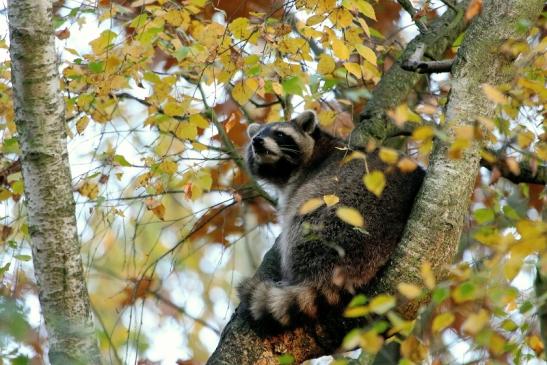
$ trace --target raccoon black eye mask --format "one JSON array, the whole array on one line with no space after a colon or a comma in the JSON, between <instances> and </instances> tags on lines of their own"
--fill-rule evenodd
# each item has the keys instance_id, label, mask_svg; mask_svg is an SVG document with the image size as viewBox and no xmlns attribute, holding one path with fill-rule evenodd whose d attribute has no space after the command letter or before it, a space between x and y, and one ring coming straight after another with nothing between
<instances>
[{"instance_id":1,"label":"raccoon black eye mask","mask_svg":"<svg viewBox=\"0 0 547 365\"><path fill-rule=\"evenodd\" d=\"M280 204L278 211L282 226L282 232L279 238L282 281L276 282L254 278L243 281L238 289L242 305L248 309L255 320L272 318L284 326L288 326L303 315L310 318L318 317L322 304L339 307L341 312L353 294L368 283L388 260L400 239L414 200L423 179L424 171L420 168L410 173L404 173L383 163L375 152L366 154L366 163L369 171L380 170L386 175L387 184L381 196L377 197L364 187L365 160L359 159L343 162L348 153L346 141L334 137L320 129L314 113L307 111L287 123L251 124L248 128L250 142L246 151L246 162L253 175L275 187L279 195ZM358 230L337 218L335 209L341 205L357 209L365 219L365 230ZM300 207L308 200L333 194L339 197L339 203L331 207L324 205L306 214L299 214Z\"/></svg>"}]
</instances>

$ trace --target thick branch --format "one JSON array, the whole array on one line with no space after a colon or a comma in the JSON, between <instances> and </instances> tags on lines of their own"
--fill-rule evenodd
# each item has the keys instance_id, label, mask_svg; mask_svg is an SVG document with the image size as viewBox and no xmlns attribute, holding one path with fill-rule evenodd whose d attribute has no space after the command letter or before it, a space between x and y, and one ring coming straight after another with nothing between
<instances>
[{"instance_id":1,"label":"thick branch","mask_svg":"<svg viewBox=\"0 0 547 365\"><path fill-rule=\"evenodd\" d=\"M360 117L360 122L352 133L350 140L354 145L364 145L367 139L371 137L384 141L389 136L396 135L399 130L397 126L393 124L387 115L387 111L394 108L404 102L413 90L415 85L425 77L421 74L403 70L400 64L415 54L418 47L424 47L423 52L434 60L441 57L449 46L451 46L457 37L465 28L464 16L465 9L470 0L464 0L458 6L458 11L448 10L438 19L432 23L428 32L418 36L409 43L399 59L384 75L372 93L372 97L368 102Z\"/></svg>"},{"instance_id":2,"label":"thick branch","mask_svg":"<svg viewBox=\"0 0 547 365\"><path fill-rule=\"evenodd\" d=\"M452 68L454 60L448 59L449 60L435 61L425 61L421 60L413 61L406 61L401 64L401 68L406 71L416 72L422 74L441 73L450 72Z\"/></svg>"}]
</instances>

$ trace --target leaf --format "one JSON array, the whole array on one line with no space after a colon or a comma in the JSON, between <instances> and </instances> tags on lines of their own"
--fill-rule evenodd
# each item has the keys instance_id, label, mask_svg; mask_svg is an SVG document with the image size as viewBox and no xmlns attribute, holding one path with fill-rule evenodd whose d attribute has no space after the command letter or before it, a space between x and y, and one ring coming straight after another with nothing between
<instances>
[{"instance_id":1,"label":"leaf","mask_svg":"<svg viewBox=\"0 0 547 365\"><path fill-rule=\"evenodd\" d=\"M78 191L81 195L93 200L97 198L99 191L97 184L87 181L82 184L78 190Z\"/></svg>"},{"instance_id":2,"label":"leaf","mask_svg":"<svg viewBox=\"0 0 547 365\"><path fill-rule=\"evenodd\" d=\"M359 64L350 62L346 62L348 63L344 63L344 67L346 70L357 78L360 79L362 76L361 68Z\"/></svg>"},{"instance_id":3,"label":"leaf","mask_svg":"<svg viewBox=\"0 0 547 365\"><path fill-rule=\"evenodd\" d=\"M420 126L414 130L412 134L412 138L417 141L424 141L432 138L435 134L435 132L433 128L428 126Z\"/></svg>"},{"instance_id":4,"label":"leaf","mask_svg":"<svg viewBox=\"0 0 547 365\"><path fill-rule=\"evenodd\" d=\"M414 299L420 296L422 292L422 289L417 286L413 284L405 283L399 283L397 286L398 291L404 296L409 299Z\"/></svg>"},{"instance_id":5,"label":"leaf","mask_svg":"<svg viewBox=\"0 0 547 365\"><path fill-rule=\"evenodd\" d=\"M258 87L258 83L255 79L251 78L252 79L247 79L240 81L236 84L232 90L232 96L237 103L241 105L246 104L256 91Z\"/></svg>"},{"instance_id":6,"label":"leaf","mask_svg":"<svg viewBox=\"0 0 547 365\"><path fill-rule=\"evenodd\" d=\"M371 4L363 0L355 2L358 10L364 15L374 20L376 20L375 12L374 9Z\"/></svg>"},{"instance_id":7,"label":"leaf","mask_svg":"<svg viewBox=\"0 0 547 365\"><path fill-rule=\"evenodd\" d=\"M331 194L329 195L327 195L323 196L323 200L328 207L332 206L338 203L340 199L339 198L338 196Z\"/></svg>"},{"instance_id":8,"label":"leaf","mask_svg":"<svg viewBox=\"0 0 547 365\"><path fill-rule=\"evenodd\" d=\"M473 313L469 315L462 325L462 330L472 335L475 335L484 328L484 327L489 321L489 314L485 309L481 309L478 313Z\"/></svg>"},{"instance_id":9,"label":"leaf","mask_svg":"<svg viewBox=\"0 0 547 365\"><path fill-rule=\"evenodd\" d=\"M304 215L312 212L320 207L324 204L324 201L320 198L313 198L308 200L302 204L299 210L299 215Z\"/></svg>"},{"instance_id":10,"label":"leaf","mask_svg":"<svg viewBox=\"0 0 547 365\"><path fill-rule=\"evenodd\" d=\"M181 139L187 139L192 140L196 139L198 134L197 127L194 125L188 122L180 122L177 126L175 133L176 136Z\"/></svg>"},{"instance_id":11,"label":"leaf","mask_svg":"<svg viewBox=\"0 0 547 365\"><path fill-rule=\"evenodd\" d=\"M84 116L80 118L76 124L76 129L78 134L82 134L84 130L85 130L89 123L89 117L86 115L84 115Z\"/></svg>"},{"instance_id":12,"label":"leaf","mask_svg":"<svg viewBox=\"0 0 547 365\"><path fill-rule=\"evenodd\" d=\"M113 161L113 165L118 166L122 166L127 167L132 165L126 160L126 158L122 155L115 155L112 160Z\"/></svg>"},{"instance_id":13,"label":"leaf","mask_svg":"<svg viewBox=\"0 0 547 365\"><path fill-rule=\"evenodd\" d=\"M385 176L383 172L378 170L375 170L365 175L363 179L366 188L378 197L380 197L386 185L386 181Z\"/></svg>"},{"instance_id":14,"label":"leaf","mask_svg":"<svg viewBox=\"0 0 547 365\"><path fill-rule=\"evenodd\" d=\"M94 54L98 55L105 51L106 49L110 48L118 34L110 30L104 30L99 37L89 42Z\"/></svg>"},{"instance_id":15,"label":"leaf","mask_svg":"<svg viewBox=\"0 0 547 365\"><path fill-rule=\"evenodd\" d=\"M395 164L398 160L399 155L397 151L393 149L389 148L382 147L379 152L379 156L382 161L386 163L391 165Z\"/></svg>"},{"instance_id":16,"label":"leaf","mask_svg":"<svg viewBox=\"0 0 547 365\"><path fill-rule=\"evenodd\" d=\"M298 76L294 76L286 79L282 81L282 86L285 93L291 95L302 95L303 93L304 86Z\"/></svg>"},{"instance_id":17,"label":"leaf","mask_svg":"<svg viewBox=\"0 0 547 365\"><path fill-rule=\"evenodd\" d=\"M161 220L163 221L165 217L165 206L159 201L149 198L144 200L144 202L148 210L152 211L153 214Z\"/></svg>"},{"instance_id":18,"label":"leaf","mask_svg":"<svg viewBox=\"0 0 547 365\"><path fill-rule=\"evenodd\" d=\"M349 59L350 53L350 51L342 40L335 38L333 39L332 40L332 48L335 56L342 60L346 60Z\"/></svg>"},{"instance_id":19,"label":"leaf","mask_svg":"<svg viewBox=\"0 0 547 365\"><path fill-rule=\"evenodd\" d=\"M364 220L361 214L356 209L348 207L341 207L336 210L336 215L343 221L353 226L358 227L363 227L364 225Z\"/></svg>"},{"instance_id":20,"label":"leaf","mask_svg":"<svg viewBox=\"0 0 547 365\"><path fill-rule=\"evenodd\" d=\"M358 44L355 46L358 53L367 61L376 66L377 64L377 59L376 55L372 49L362 44Z\"/></svg>"},{"instance_id":21,"label":"leaf","mask_svg":"<svg viewBox=\"0 0 547 365\"><path fill-rule=\"evenodd\" d=\"M360 345L362 349L369 353L374 354L378 353L382 347L384 341L383 337L379 336L374 330L369 330L362 334L360 338Z\"/></svg>"},{"instance_id":22,"label":"leaf","mask_svg":"<svg viewBox=\"0 0 547 365\"><path fill-rule=\"evenodd\" d=\"M168 160L166 160L162 162L158 165L159 172L160 171L169 175L172 175L177 172L178 166L176 162Z\"/></svg>"},{"instance_id":23,"label":"leaf","mask_svg":"<svg viewBox=\"0 0 547 365\"><path fill-rule=\"evenodd\" d=\"M169 101L164 105L163 110L166 115L171 116L180 116L184 114L185 112L185 108L183 104L173 101Z\"/></svg>"},{"instance_id":24,"label":"leaf","mask_svg":"<svg viewBox=\"0 0 547 365\"><path fill-rule=\"evenodd\" d=\"M486 83L481 85L484 93L488 99L498 104L500 104L505 105L509 103L509 101L507 97L500 91L495 87Z\"/></svg>"},{"instance_id":25,"label":"leaf","mask_svg":"<svg viewBox=\"0 0 547 365\"><path fill-rule=\"evenodd\" d=\"M317 72L324 75L327 74L331 74L335 69L336 65L332 57L324 53L320 55L319 61L317 67Z\"/></svg>"},{"instance_id":26,"label":"leaf","mask_svg":"<svg viewBox=\"0 0 547 365\"><path fill-rule=\"evenodd\" d=\"M398 161L397 167L402 171L402 172L407 173L414 171L417 167L417 163L411 159L407 157L405 157Z\"/></svg>"},{"instance_id":27,"label":"leaf","mask_svg":"<svg viewBox=\"0 0 547 365\"><path fill-rule=\"evenodd\" d=\"M452 297L456 303L461 303L467 301L473 300L477 298L479 294L477 287L473 282L468 281L461 283L458 287L454 289L452 293Z\"/></svg>"},{"instance_id":28,"label":"leaf","mask_svg":"<svg viewBox=\"0 0 547 365\"><path fill-rule=\"evenodd\" d=\"M395 297L385 294L381 294L371 299L369 306L371 311L378 314L385 314L390 310L395 307L396 301Z\"/></svg>"},{"instance_id":29,"label":"leaf","mask_svg":"<svg viewBox=\"0 0 547 365\"><path fill-rule=\"evenodd\" d=\"M439 332L443 330L449 326L454 322L455 318L454 314L450 312L446 312L438 315L434 318L432 325L432 328L433 332Z\"/></svg>"},{"instance_id":30,"label":"leaf","mask_svg":"<svg viewBox=\"0 0 547 365\"><path fill-rule=\"evenodd\" d=\"M433 273L431 264L427 261L424 261L421 266L421 276L425 284L428 289L432 289L436 286L436 281Z\"/></svg>"},{"instance_id":31,"label":"leaf","mask_svg":"<svg viewBox=\"0 0 547 365\"><path fill-rule=\"evenodd\" d=\"M356 318L365 316L369 314L371 309L367 306L353 306L355 307L347 308L344 312L344 316L348 318Z\"/></svg>"},{"instance_id":32,"label":"leaf","mask_svg":"<svg viewBox=\"0 0 547 365\"><path fill-rule=\"evenodd\" d=\"M21 261L30 261L32 257L29 255L14 255L14 258Z\"/></svg>"},{"instance_id":33,"label":"leaf","mask_svg":"<svg viewBox=\"0 0 547 365\"><path fill-rule=\"evenodd\" d=\"M278 359L279 365L290 365L295 363L295 360L293 356L289 354L284 354L278 357Z\"/></svg>"},{"instance_id":34,"label":"leaf","mask_svg":"<svg viewBox=\"0 0 547 365\"><path fill-rule=\"evenodd\" d=\"M191 114L189 118L189 122L194 125L202 129L205 129L209 127L209 121L200 114Z\"/></svg>"},{"instance_id":35,"label":"leaf","mask_svg":"<svg viewBox=\"0 0 547 365\"><path fill-rule=\"evenodd\" d=\"M495 219L495 214L493 210L489 208L481 208L476 210L472 213L475 219L479 224L483 224L491 222Z\"/></svg>"}]
</instances>

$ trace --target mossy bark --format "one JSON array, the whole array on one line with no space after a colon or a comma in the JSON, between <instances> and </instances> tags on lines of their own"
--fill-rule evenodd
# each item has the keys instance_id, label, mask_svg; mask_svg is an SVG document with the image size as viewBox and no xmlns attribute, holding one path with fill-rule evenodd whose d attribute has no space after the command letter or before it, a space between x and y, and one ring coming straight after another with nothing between
<instances>
[{"instance_id":1,"label":"mossy bark","mask_svg":"<svg viewBox=\"0 0 547 365\"><path fill-rule=\"evenodd\" d=\"M480 146L476 142L457 160L450 159L447 154L449 143L438 141L435 146L424 184L418 197L401 243L387 266L366 291L370 296L382 292L396 294L396 285L401 282L422 283L419 272L422 261L430 261L438 278L442 278L444 269L454 257L470 201L470 197L479 168ZM511 75L511 60L499 53L500 47L506 39L522 37L516 30L516 25L520 19L534 20L540 13L543 4L543 0L484 0L483 12L468 31L453 68L453 82L446 114L446 131L450 137L458 126L473 124L477 116L492 117L496 106L486 98L481 89L482 83L497 84L507 81ZM344 334L359 322L336 318L325 312L317 323L285 331L274 336L261 336L260 331L250 325L246 312L238 308L223 332L218 347L209 360L209 365L226 364L277 364L279 354L290 353L297 362L335 352ZM364 116L353 137L352 142L359 143L371 137L384 140L395 131L396 127L390 124L385 115L386 110L402 102L422 76L406 72L397 66L384 75L365 111ZM404 54L411 54L418 43L428 42L428 49L439 56L451 43L447 37L455 37L462 27L459 22L463 22L462 13L452 13L452 18L442 19L453 34L444 32L444 36L424 39L410 44ZM256 275L277 279L278 257L274 248L265 257ZM408 318L414 318L421 302L403 302L399 307L401 314ZM438 32L443 32L448 28L434 29ZM432 44L445 46L438 49Z\"/></svg>"},{"instance_id":2,"label":"mossy bark","mask_svg":"<svg viewBox=\"0 0 547 365\"><path fill-rule=\"evenodd\" d=\"M8 11L15 118L21 151L21 162L25 188L25 193L29 230L31 236L33 260L41 307L48 333L49 349L49 359L52 364L100 364L101 360L92 320L76 229L75 209L67 151L63 98L61 93L52 19L52 1L40 0L9 0Z\"/></svg>"}]
</instances>

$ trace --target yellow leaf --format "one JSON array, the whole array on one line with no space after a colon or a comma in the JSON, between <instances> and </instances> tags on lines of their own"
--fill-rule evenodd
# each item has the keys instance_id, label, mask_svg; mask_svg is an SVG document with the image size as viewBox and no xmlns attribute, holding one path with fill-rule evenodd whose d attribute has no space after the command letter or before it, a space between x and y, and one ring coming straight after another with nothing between
<instances>
[{"instance_id":1,"label":"yellow leaf","mask_svg":"<svg viewBox=\"0 0 547 365\"><path fill-rule=\"evenodd\" d=\"M520 168L519 164L516 159L512 157L507 157L509 158L506 158L505 162L508 168L513 175L520 175Z\"/></svg>"},{"instance_id":2,"label":"yellow leaf","mask_svg":"<svg viewBox=\"0 0 547 365\"><path fill-rule=\"evenodd\" d=\"M342 60L346 60L349 59L350 53L350 51L342 40L335 38L333 39L332 40L332 48L335 56Z\"/></svg>"},{"instance_id":3,"label":"yellow leaf","mask_svg":"<svg viewBox=\"0 0 547 365\"><path fill-rule=\"evenodd\" d=\"M485 83L486 84L482 84L482 88L484 93L488 99L498 104L500 104L504 105L509 103L508 99L503 93L493 86Z\"/></svg>"},{"instance_id":4,"label":"yellow leaf","mask_svg":"<svg viewBox=\"0 0 547 365\"><path fill-rule=\"evenodd\" d=\"M420 126L414 130L412 134L412 138L417 141L424 141L432 138L435 134L435 132L433 128L429 126Z\"/></svg>"},{"instance_id":5,"label":"yellow leaf","mask_svg":"<svg viewBox=\"0 0 547 365\"><path fill-rule=\"evenodd\" d=\"M234 87L232 91L232 97L241 105L246 104L249 100L254 94L258 87L258 82L254 79L246 79L246 80L238 82Z\"/></svg>"},{"instance_id":6,"label":"yellow leaf","mask_svg":"<svg viewBox=\"0 0 547 365\"><path fill-rule=\"evenodd\" d=\"M348 308L344 311L344 316L349 318L353 318L362 317L369 314L370 310L368 306L358 306L354 307Z\"/></svg>"},{"instance_id":7,"label":"yellow leaf","mask_svg":"<svg viewBox=\"0 0 547 365\"><path fill-rule=\"evenodd\" d=\"M320 57L319 60L317 67L317 72L324 75L332 73L335 69L336 66L334 61L332 57L328 55L323 53Z\"/></svg>"},{"instance_id":8,"label":"yellow leaf","mask_svg":"<svg viewBox=\"0 0 547 365\"><path fill-rule=\"evenodd\" d=\"M344 68L350 73L359 79L362 77L362 74L360 65L356 63L349 62L344 64Z\"/></svg>"},{"instance_id":9,"label":"yellow leaf","mask_svg":"<svg viewBox=\"0 0 547 365\"><path fill-rule=\"evenodd\" d=\"M357 0L356 5L359 11L364 15L374 20L376 20L375 12L373 7L372 6L372 5L365 1L358 1Z\"/></svg>"},{"instance_id":10,"label":"yellow leaf","mask_svg":"<svg viewBox=\"0 0 547 365\"><path fill-rule=\"evenodd\" d=\"M370 30L368 26L365 21L361 18L359 16L358 21L364 31L367 35L368 37L372 36L370 34Z\"/></svg>"},{"instance_id":11,"label":"yellow leaf","mask_svg":"<svg viewBox=\"0 0 547 365\"><path fill-rule=\"evenodd\" d=\"M398 160L399 155L397 151L393 149L389 148L382 147L379 152L379 156L382 161L386 163L391 165L395 164Z\"/></svg>"},{"instance_id":12,"label":"yellow leaf","mask_svg":"<svg viewBox=\"0 0 547 365\"><path fill-rule=\"evenodd\" d=\"M397 166L402 172L407 173L414 171L417 167L417 163L411 159L407 157L403 157L398 163Z\"/></svg>"},{"instance_id":13,"label":"yellow leaf","mask_svg":"<svg viewBox=\"0 0 547 365\"><path fill-rule=\"evenodd\" d=\"M522 132L517 135L517 142L520 147L524 149L525 148L529 147L530 145L534 140L534 135L531 131L527 130Z\"/></svg>"},{"instance_id":14,"label":"yellow leaf","mask_svg":"<svg viewBox=\"0 0 547 365\"><path fill-rule=\"evenodd\" d=\"M180 116L184 114L185 110L184 106L180 103L173 101L169 101L164 105L163 110L166 115L171 116Z\"/></svg>"},{"instance_id":15,"label":"yellow leaf","mask_svg":"<svg viewBox=\"0 0 547 365\"><path fill-rule=\"evenodd\" d=\"M100 54L112 45L117 35L116 33L110 30L104 30L99 37L89 42L94 54Z\"/></svg>"},{"instance_id":16,"label":"yellow leaf","mask_svg":"<svg viewBox=\"0 0 547 365\"><path fill-rule=\"evenodd\" d=\"M332 110L323 110L318 113L319 124L323 126L327 126L331 125L334 121L336 117L336 112Z\"/></svg>"},{"instance_id":17,"label":"yellow leaf","mask_svg":"<svg viewBox=\"0 0 547 365\"><path fill-rule=\"evenodd\" d=\"M348 207L341 207L336 210L336 215L343 221L351 225L358 227L363 227L364 225L364 220L361 214L356 209Z\"/></svg>"},{"instance_id":18,"label":"yellow leaf","mask_svg":"<svg viewBox=\"0 0 547 365\"><path fill-rule=\"evenodd\" d=\"M376 55L372 49L361 44L357 44L355 47L359 54L367 61L374 65L377 65L377 59Z\"/></svg>"},{"instance_id":19,"label":"yellow leaf","mask_svg":"<svg viewBox=\"0 0 547 365\"><path fill-rule=\"evenodd\" d=\"M191 124L188 122L179 122L175 131L175 135L180 139L188 139L192 140L196 138L198 133L197 132L197 128L195 125Z\"/></svg>"},{"instance_id":20,"label":"yellow leaf","mask_svg":"<svg viewBox=\"0 0 547 365\"><path fill-rule=\"evenodd\" d=\"M331 194L329 195L327 195L323 196L323 200L328 207L332 206L338 203L339 201L339 197L335 195Z\"/></svg>"},{"instance_id":21,"label":"yellow leaf","mask_svg":"<svg viewBox=\"0 0 547 365\"><path fill-rule=\"evenodd\" d=\"M371 311L378 314L385 314L390 310L395 307L396 301L395 297L385 294L381 294L371 299L369 306Z\"/></svg>"},{"instance_id":22,"label":"yellow leaf","mask_svg":"<svg viewBox=\"0 0 547 365\"><path fill-rule=\"evenodd\" d=\"M425 284L428 289L432 289L436 286L436 281L433 273L431 264L427 261L424 261L421 266L421 276Z\"/></svg>"},{"instance_id":23,"label":"yellow leaf","mask_svg":"<svg viewBox=\"0 0 547 365\"><path fill-rule=\"evenodd\" d=\"M383 337L379 336L374 330L369 330L361 335L360 340L360 345L365 351L369 353L374 354L378 353L382 347L384 341Z\"/></svg>"},{"instance_id":24,"label":"yellow leaf","mask_svg":"<svg viewBox=\"0 0 547 365\"><path fill-rule=\"evenodd\" d=\"M409 299L414 299L420 296L422 291L422 289L412 284L406 283L399 283L397 286L398 291L404 296Z\"/></svg>"},{"instance_id":25,"label":"yellow leaf","mask_svg":"<svg viewBox=\"0 0 547 365\"><path fill-rule=\"evenodd\" d=\"M182 24L183 20L183 18L180 10L172 9L167 12L164 17L165 21L171 25L177 27Z\"/></svg>"},{"instance_id":26,"label":"yellow leaf","mask_svg":"<svg viewBox=\"0 0 547 365\"><path fill-rule=\"evenodd\" d=\"M324 201L320 198L313 198L306 201L306 202L302 204L299 210L299 215L304 215L312 212L320 207L324 204Z\"/></svg>"},{"instance_id":27,"label":"yellow leaf","mask_svg":"<svg viewBox=\"0 0 547 365\"><path fill-rule=\"evenodd\" d=\"M98 195L99 191L97 184L96 184L92 182L86 181L79 187L78 192L82 195L91 199L95 199Z\"/></svg>"},{"instance_id":28,"label":"yellow leaf","mask_svg":"<svg viewBox=\"0 0 547 365\"><path fill-rule=\"evenodd\" d=\"M401 344L400 351L403 357L417 364L422 363L426 358L428 353L428 349L414 336L410 336L404 340Z\"/></svg>"},{"instance_id":29,"label":"yellow leaf","mask_svg":"<svg viewBox=\"0 0 547 365\"><path fill-rule=\"evenodd\" d=\"M363 179L365 185L367 189L373 193L378 197L380 197L386 185L386 181L384 173L378 170L375 170L365 175Z\"/></svg>"},{"instance_id":30,"label":"yellow leaf","mask_svg":"<svg viewBox=\"0 0 547 365\"><path fill-rule=\"evenodd\" d=\"M345 28L351 25L353 20L353 17L351 13L347 10L343 8L337 8L331 13L330 18L330 19L335 25L336 26L340 28Z\"/></svg>"},{"instance_id":31,"label":"yellow leaf","mask_svg":"<svg viewBox=\"0 0 547 365\"><path fill-rule=\"evenodd\" d=\"M89 122L89 117L84 115L82 118L80 118L76 124L76 129L78 134L82 134L83 132L86 128Z\"/></svg>"},{"instance_id":32,"label":"yellow leaf","mask_svg":"<svg viewBox=\"0 0 547 365\"><path fill-rule=\"evenodd\" d=\"M484 327L489 321L489 314L485 309L481 309L478 313L473 313L469 315L462 325L462 330L472 335L475 335L484 328Z\"/></svg>"},{"instance_id":33,"label":"yellow leaf","mask_svg":"<svg viewBox=\"0 0 547 365\"><path fill-rule=\"evenodd\" d=\"M189 117L189 122L194 125L200 128L205 129L209 127L209 123L207 119L206 119L200 114L194 114Z\"/></svg>"},{"instance_id":34,"label":"yellow leaf","mask_svg":"<svg viewBox=\"0 0 547 365\"><path fill-rule=\"evenodd\" d=\"M437 315L433 321L432 326L433 333L434 332L439 332L451 325L454 322L455 318L454 314L450 312L448 312Z\"/></svg>"},{"instance_id":35,"label":"yellow leaf","mask_svg":"<svg viewBox=\"0 0 547 365\"><path fill-rule=\"evenodd\" d=\"M178 167L177 163L173 161L167 160L165 160L158 165L158 169L162 172L163 172L169 175L172 175L177 171Z\"/></svg>"}]
</instances>

